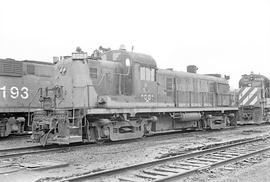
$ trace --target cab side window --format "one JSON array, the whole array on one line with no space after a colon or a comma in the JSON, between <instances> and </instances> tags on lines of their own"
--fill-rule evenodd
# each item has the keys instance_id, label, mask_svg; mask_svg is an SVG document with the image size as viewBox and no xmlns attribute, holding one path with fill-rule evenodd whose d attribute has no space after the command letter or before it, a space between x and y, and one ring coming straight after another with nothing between
<instances>
[{"instance_id":1,"label":"cab side window","mask_svg":"<svg viewBox=\"0 0 270 182\"><path fill-rule=\"evenodd\" d=\"M156 81L156 70L152 68L151 69L150 71L151 75L150 80L152 81Z\"/></svg>"},{"instance_id":2,"label":"cab side window","mask_svg":"<svg viewBox=\"0 0 270 182\"><path fill-rule=\"evenodd\" d=\"M146 76L145 75L145 67L140 67L140 80L145 80Z\"/></svg>"},{"instance_id":3,"label":"cab side window","mask_svg":"<svg viewBox=\"0 0 270 182\"><path fill-rule=\"evenodd\" d=\"M140 70L140 80L151 81L156 81L156 72L154 68L146 67L142 67L141 65Z\"/></svg>"}]
</instances>

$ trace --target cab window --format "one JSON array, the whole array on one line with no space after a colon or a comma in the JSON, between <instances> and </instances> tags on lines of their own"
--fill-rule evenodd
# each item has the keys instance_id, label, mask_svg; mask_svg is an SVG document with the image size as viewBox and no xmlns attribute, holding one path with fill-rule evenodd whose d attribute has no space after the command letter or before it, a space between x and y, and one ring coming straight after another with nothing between
<instances>
[{"instance_id":1,"label":"cab window","mask_svg":"<svg viewBox=\"0 0 270 182\"><path fill-rule=\"evenodd\" d=\"M151 71L150 73L150 68L147 68L145 69L146 73L146 78L144 78L148 81L150 81L150 77L152 77L150 75Z\"/></svg>"},{"instance_id":2,"label":"cab window","mask_svg":"<svg viewBox=\"0 0 270 182\"><path fill-rule=\"evenodd\" d=\"M155 69L151 68L151 76L150 80L152 81L156 81L156 80L155 77L156 79L155 73L156 73Z\"/></svg>"},{"instance_id":3,"label":"cab window","mask_svg":"<svg viewBox=\"0 0 270 182\"><path fill-rule=\"evenodd\" d=\"M140 67L140 80L151 81L155 81L156 77L156 72L154 68L146 67Z\"/></svg>"},{"instance_id":4,"label":"cab window","mask_svg":"<svg viewBox=\"0 0 270 182\"><path fill-rule=\"evenodd\" d=\"M140 67L140 80L145 80L146 76L145 78L145 67Z\"/></svg>"}]
</instances>

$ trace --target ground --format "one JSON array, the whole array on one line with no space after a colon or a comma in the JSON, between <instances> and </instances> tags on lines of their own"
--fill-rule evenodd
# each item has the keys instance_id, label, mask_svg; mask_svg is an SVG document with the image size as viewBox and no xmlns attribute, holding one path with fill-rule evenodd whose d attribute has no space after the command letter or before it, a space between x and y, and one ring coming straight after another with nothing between
<instances>
[{"instance_id":1,"label":"ground","mask_svg":"<svg viewBox=\"0 0 270 182\"><path fill-rule=\"evenodd\" d=\"M267 153L260 154L247 159L246 159L224 166L210 170L203 171L199 174L195 174L191 177L182 180L180 181L188 182L192 182L196 181L201 182L269 182L270 180L270 175L269 171L270 165L270 152L265 152Z\"/></svg>"},{"instance_id":2,"label":"ground","mask_svg":"<svg viewBox=\"0 0 270 182\"><path fill-rule=\"evenodd\" d=\"M270 167L270 159L259 164L254 165L244 169L238 170L234 172L227 176L222 177L219 179L214 181L225 182L269 182L270 180L270 175L269 171Z\"/></svg>"},{"instance_id":3,"label":"ground","mask_svg":"<svg viewBox=\"0 0 270 182\"><path fill-rule=\"evenodd\" d=\"M36 155L25 155L25 156L13 159L7 159L1 163L11 163L19 165L26 164L30 164L34 162L57 161L70 164L66 167L64 167L41 171L32 171L22 168L17 172L1 174L1 165L0 168L0 178L6 181L35 181L41 178L49 177L45 181L56 179L58 179L64 176L72 176L76 173L88 173L88 172L121 167L137 163L147 162L158 158L183 152L191 148L202 147L206 145L231 141L246 138L268 135L270 134L270 125L264 125L262 126L252 126L238 127L233 129L229 129L217 131L205 131L182 133L149 137L141 139L122 142L117 142L100 145L90 145L75 149L72 149L61 152L53 153L48 153ZM22 139L12 140L12 142L6 139L2 141L0 149L7 148L16 147L33 144L26 142L26 138ZM230 171L230 177L236 176L234 178L242 181L240 173L242 169L235 169L233 175ZM232 178L227 179L223 176L216 175L216 178L210 180L216 181L229 181L234 179ZM205 181L202 179L209 179L208 177L203 177L197 181ZM255 164L247 169L254 167L253 171L256 172L255 166ZM270 162L265 164L265 169L270 165ZM243 178L244 182L248 178ZM263 180L262 176L259 181ZM242 171L244 175L246 171ZM257 165L264 165L262 163Z\"/></svg>"}]
</instances>

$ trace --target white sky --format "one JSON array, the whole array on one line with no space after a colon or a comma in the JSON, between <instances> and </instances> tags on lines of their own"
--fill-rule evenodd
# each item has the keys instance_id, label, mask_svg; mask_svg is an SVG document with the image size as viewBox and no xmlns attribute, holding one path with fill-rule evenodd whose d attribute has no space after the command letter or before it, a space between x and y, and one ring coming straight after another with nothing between
<instances>
[{"instance_id":1,"label":"white sky","mask_svg":"<svg viewBox=\"0 0 270 182\"><path fill-rule=\"evenodd\" d=\"M129 51L134 44L134 51L152 55L160 68L174 68L174 70L186 71L186 65L194 64L199 68L198 73L219 73L231 76L230 85L236 89L241 75L253 71L270 77L270 1L264 0L161 0L46 0L0 0L0 58L12 58L20 60L27 59L52 62L52 56L70 55L78 45L90 54L100 46L118 49L121 44L125 44Z\"/></svg>"}]
</instances>

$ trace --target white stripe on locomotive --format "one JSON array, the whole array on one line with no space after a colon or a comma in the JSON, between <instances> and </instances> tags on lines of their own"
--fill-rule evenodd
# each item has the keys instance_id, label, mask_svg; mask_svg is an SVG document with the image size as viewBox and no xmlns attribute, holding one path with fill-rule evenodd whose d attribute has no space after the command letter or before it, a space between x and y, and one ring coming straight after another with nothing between
<instances>
[{"instance_id":1,"label":"white stripe on locomotive","mask_svg":"<svg viewBox=\"0 0 270 182\"><path fill-rule=\"evenodd\" d=\"M245 105L253 96L257 91L258 89L254 87L253 86L252 90L240 104L241 105ZM252 88L250 87L246 87L250 89L247 89L247 91L245 93ZM250 104L254 101L256 104L256 100L255 102L254 99L253 100L249 105L252 105ZM242 94L244 92L243 90ZM243 95L242 96L243 98Z\"/></svg>"},{"instance_id":2,"label":"white stripe on locomotive","mask_svg":"<svg viewBox=\"0 0 270 182\"><path fill-rule=\"evenodd\" d=\"M240 105L245 105L245 104L249 99L247 96L242 102Z\"/></svg>"},{"instance_id":3,"label":"white stripe on locomotive","mask_svg":"<svg viewBox=\"0 0 270 182\"><path fill-rule=\"evenodd\" d=\"M257 103L258 99L257 95L249 105L255 105L253 104Z\"/></svg>"},{"instance_id":4,"label":"white stripe on locomotive","mask_svg":"<svg viewBox=\"0 0 270 182\"><path fill-rule=\"evenodd\" d=\"M248 92L251 87L248 87L244 88L244 89L239 95L239 100Z\"/></svg>"}]
</instances>

